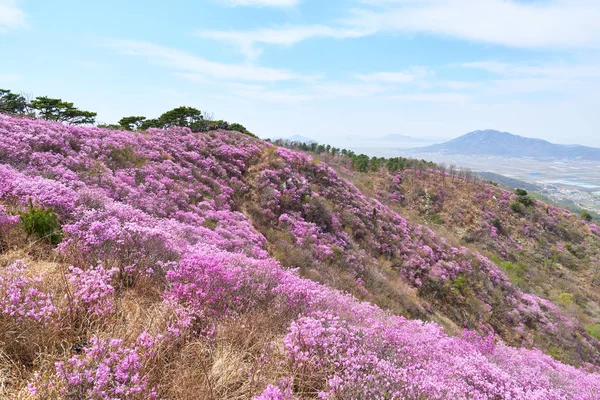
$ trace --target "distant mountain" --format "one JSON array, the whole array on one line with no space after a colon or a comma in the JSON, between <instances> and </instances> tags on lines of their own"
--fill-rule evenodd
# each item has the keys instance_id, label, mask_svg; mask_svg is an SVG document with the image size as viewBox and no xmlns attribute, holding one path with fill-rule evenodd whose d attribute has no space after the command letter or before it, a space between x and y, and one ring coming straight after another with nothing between
<instances>
[{"instance_id":1,"label":"distant mountain","mask_svg":"<svg viewBox=\"0 0 600 400\"><path fill-rule=\"evenodd\" d=\"M286 138L287 140L300 142L307 143L316 142L316 141L310 138L300 135L297 134L290 137Z\"/></svg>"},{"instance_id":2,"label":"distant mountain","mask_svg":"<svg viewBox=\"0 0 600 400\"><path fill-rule=\"evenodd\" d=\"M411 149L415 152L424 153L437 153L467 155L488 155L506 157L564 158L575 158L587 160L600 161L600 149L578 145L564 145L554 144L544 140L524 137L494 130L478 130L444 143Z\"/></svg>"}]
</instances>

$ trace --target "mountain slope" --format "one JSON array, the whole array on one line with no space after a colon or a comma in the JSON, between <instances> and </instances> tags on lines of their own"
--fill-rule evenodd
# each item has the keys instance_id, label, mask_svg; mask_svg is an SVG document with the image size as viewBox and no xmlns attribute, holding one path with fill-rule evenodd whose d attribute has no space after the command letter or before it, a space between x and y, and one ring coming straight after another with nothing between
<instances>
[{"instance_id":1,"label":"mountain slope","mask_svg":"<svg viewBox=\"0 0 600 400\"><path fill-rule=\"evenodd\" d=\"M510 347L505 344L564 348L569 363L597 363L598 345L577 321L546 300L520 291L494 263L475 251L453 244L424 226L412 224L391 207L364 193L328 166L303 153L287 150L236 132L193 133L181 128L143 132L122 132L0 117L0 295L21 299L16 309L7 301L0 310L0 369L9 398L29 390L40 398L86 397L111 398L317 398L430 398L483 397L594 398L600 391L598 376L561 363L538 351ZM411 316L444 324L446 333L436 324L404 319ZM62 228L45 235L49 226L54 217ZM86 378L95 375L94 385Z\"/></svg>"},{"instance_id":2,"label":"mountain slope","mask_svg":"<svg viewBox=\"0 0 600 400\"><path fill-rule=\"evenodd\" d=\"M576 145L558 145L539 139L528 138L494 130L479 130L464 135L444 143L412 149L416 152L430 153L441 152L448 154L473 155L488 155L504 157L527 157L550 158L577 158L587 160L600 161L600 149Z\"/></svg>"}]
</instances>

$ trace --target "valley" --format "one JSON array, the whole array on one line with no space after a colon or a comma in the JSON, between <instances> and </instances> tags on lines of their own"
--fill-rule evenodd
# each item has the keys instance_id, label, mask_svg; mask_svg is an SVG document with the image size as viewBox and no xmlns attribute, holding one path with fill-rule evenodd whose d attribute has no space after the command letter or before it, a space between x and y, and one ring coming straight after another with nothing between
<instances>
[{"instance_id":1,"label":"valley","mask_svg":"<svg viewBox=\"0 0 600 400\"><path fill-rule=\"evenodd\" d=\"M449 165L454 165L471 169L476 172L492 172L539 186L539 192L558 202L573 203L582 208L600 212L600 162L575 160L543 160L532 158L509 158L493 156L482 156L450 155L435 153L411 153L411 156ZM399 154L403 154L400 149Z\"/></svg>"}]
</instances>

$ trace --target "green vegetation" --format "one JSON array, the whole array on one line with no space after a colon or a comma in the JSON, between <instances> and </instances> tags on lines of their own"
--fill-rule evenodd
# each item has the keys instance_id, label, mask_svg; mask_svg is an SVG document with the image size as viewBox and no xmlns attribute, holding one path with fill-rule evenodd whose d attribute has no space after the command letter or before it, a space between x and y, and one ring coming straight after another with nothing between
<instances>
[{"instance_id":1,"label":"green vegetation","mask_svg":"<svg viewBox=\"0 0 600 400\"><path fill-rule=\"evenodd\" d=\"M35 235L53 245L59 244L62 239L62 234L57 214L52 211L52 209L44 208L36 208L31 204L27 212L21 213L21 220L25 231L28 236Z\"/></svg>"},{"instance_id":2,"label":"green vegetation","mask_svg":"<svg viewBox=\"0 0 600 400\"><path fill-rule=\"evenodd\" d=\"M535 200L532 197L528 196L520 196L517 201L527 207L533 206L535 204Z\"/></svg>"},{"instance_id":3,"label":"green vegetation","mask_svg":"<svg viewBox=\"0 0 600 400\"><path fill-rule=\"evenodd\" d=\"M97 113L93 112L80 110L74 106L72 102L66 102L57 98L50 98L45 96L41 96L34 99L29 105L37 114L40 118L52 121L59 121L71 125L94 124Z\"/></svg>"},{"instance_id":4,"label":"green vegetation","mask_svg":"<svg viewBox=\"0 0 600 400\"><path fill-rule=\"evenodd\" d=\"M28 107L28 103L25 97L22 95L12 93L10 90L0 89L0 113L3 113L13 115L23 114L26 113Z\"/></svg>"},{"instance_id":5,"label":"green vegetation","mask_svg":"<svg viewBox=\"0 0 600 400\"><path fill-rule=\"evenodd\" d=\"M591 336L600 341L600 324L597 324L593 326L589 328L588 327L588 332L590 335Z\"/></svg>"},{"instance_id":6,"label":"green vegetation","mask_svg":"<svg viewBox=\"0 0 600 400\"><path fill-rule=\"evenodd\" d=\"M152 128L168 128L176 126L186 127L195 132L202 132L219 129L238 131L244 134L255 137L247 128L237 122L231 124L223 120L213 120L211 113L203 112L193 107L181 106L164 113L157 118L151 119L144 116L129 116L121 118L117 124L97 124L100 128L116 130L143 131ZM95 125L97 113L76 108L72 102L68 102L58 98L52 98L45 96L40 96L29 102L25 96L13 93L6 89L0 89L0 113L11 115L17 115L54 121L62 122L69 125Z\"/></svg>"},{"instance_id":7,"label":"green vegetation","mask_svg":"<svg viewBox=\"0 0 600 400\"><path fill-rule=\"evenodd\" d=\"M146 117L140 116L132 116L128 117L125 117L118 121L118 126L124 130L132 131L136 131L141 129L143 125L146 120Z\"/></svg>"},{"instance_id":8,"label":"green vegetation","mask_svg":"<svg viewBox=\"0 0 600 400\"><path fill-rule=\"evenodd\" d=\"M526 207L532 207L535 203L535 199L529 195L527 191L522 189L516 189L514 193L518 196L516 201L511 202L510 206L512 210L517 213L522 213Z\"/></svg>"},{"instance_id":9,"label":"green vegetation","mask_svg":"<svg viewBox=\"0 0 600 400\"><path fill-rule=\"evenodd\" d=\"M559 300L562 305L567 306L572 305L574 302L574 298L573 294L569 293L561 293L558 297Z\"/></svg>"},{"instance_id":10,"label":"green vegetation","mask_svg":"<svg viewBox=\"0 0 600 400\"><path fill-rule=\"evenodd\" d=\"M463 274L459 274L455 280L454 278L453 285L454 289L462 293L465 289L467 285L467 282L465 277Z\"/></svg>"},{"instance_id":11,"label":"green vegetation","mask_svg":"<svg viewBox=\"0 0 600 400\"><path fill-rule=\"evenodd\" d=\"M214 231L216 229L218 225L218 221L216 221L211 219L207 219L201 224L205 227L209 229Z\"/></svg>"},{"instance_id":12,"label":"green vegetation","mask_svg":"<svg viewBox=\"0 0 600 400\"><path fill-rule=\"evenodd\" d=\"M510 207L513 212L518 213L522 213L525 209L525 207L521 202L517 201L514 201L510 203Z\"/></svg>"},{"instance_id":13,"label":"green vegetation","mask_svg":"<svg viewBox=\"0 0 600 400\"><path fill-rule=\"evenodd\" d=\"M594 219L591 213L587 210L582 210L580 214L583 220L590 222Z\"/></svg>"},{"instance_id":14,"label":"green vegetation","mask_svg":"<svg viewBox=\"0 0 600 400\"><path fill-rule=\"evenodd\" d=\"M109 157L112 165L116 168L125 168L134 166L136 167L140 167L144 165L145 161L143 158L139 157L134 153L132 149L128 147L122 148L114 148L110 150Z\"/></svg>"},{"instance_id":15,"label":"green vegetation","mask_svg":"<svg viewBox=\"0 0 600 400\"><path fill-rule=\"evenodd\" d=\"M526 269L521 265L506 261L498 264L501 269L506 273L510 281L515 284L519 285L524 283L524 279L527 273Z\"/></svg>"},{"instance_id":16,"label":"green vegetation","mask_svg":"<svg viewBox=\"0 0 600 400\"><path fill-rule=\"evenodd\" d=\"M385 168L391 172L408 169L440 168L434 162L400 157L384 158L386 157L370 157L364 154L357 154L353 151L334 147L335 146L321 144L314 142L306 143L298 141L291 141L284 139L278 139L272 142L272 143L278 146L310 152L319 155L327 155L335 157L344 157L348 159L351 167L356 171L366 173L370 172L375 172L383 168Z\"/></svg>"},{"instance_id":17,"label":"green vegetation","mask_svg":"<svg viewBox=\"0 0 600 400\"><path fill-rule=\"evenodd\" d=\"M439 213L435 213L430 216L430 222L437 225L441 225L445 222L444 221L442 217Z\"/></svg>"},{"instance_id":18,"label":"green vegetation","mask_svg":"<svg viewBox=\"0 0 600 400\"><path fill-rule=\"evenodd\" d=\"M153 119L148 119L143 116L131 116L122 118L118 123L120 129L132 131L146 130L150 128L159 128L163 129L177 126L186 127L195 132L201 132L219 129L224 129L232 131L237 131L250 136L257 137L242 125L238 123L229 124L227 121L221 120L214 121L210 115L192 107L182 106L163 113L160 117Z\"/></svg>"},{"instance_id":19,"label":"green vegetation","mask_svg":"<svg viewBox=\"0 0 600 400\"><path fill-rule=\"evenodd\" d=\"M492 220L492 226L493 226L499 231L503 230L502 229L502 224L501 220L497 217Z\"/></svg>"},{"instance_id":20,"label":"green vegetation","mask_svg":"<svg viewBox=\"0 0 600 400\"><path fill-rule=\"evenodd\" d=\"M516 188L515 192L517 195L518 196L527 196L528 194L529 193L525 190Z\"/></svg>"}]
</instances>

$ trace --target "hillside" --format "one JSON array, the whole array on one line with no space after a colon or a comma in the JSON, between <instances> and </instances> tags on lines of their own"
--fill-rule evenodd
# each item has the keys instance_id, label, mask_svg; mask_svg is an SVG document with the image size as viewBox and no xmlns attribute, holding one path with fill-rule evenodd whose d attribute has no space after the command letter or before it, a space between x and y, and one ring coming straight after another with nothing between
<instances>
[{"instance_id":1,"label":"hillside","mask_svg":"<svg viewBox=\"0 0 600 400\"><path fill-rule=\"evenodd\" d=\"M428 170L360 173L348 169L342 157L331 157L326 164L304 153L282 148L238 132L215 131L194 133L184 127L133 132L66 126L60 124L0 116L0 341L0 395L7 397L70 398L288 399L331 398L505 398L594 399L600 395L600 343L585 329L600 322L591 285L568 297L554 292L569 279L577 290L591 270L598 253L600 229L565 212L539 203L512 216L509 204L516 196L497 188ZM550 289L545 292L542 272L527 270L533 276L517 280L503 262L523 262L537 253L553 261ZM427 227L434 217L447 231ZM582 315L568 306L587 303ZM448 190L434 200L439 184ZM493 236L494 217L502 218Z\"/></svg>"},{"instance_id":2,"label":"hillside","mask_svg":"<svg viewBox=\"0 0 600 400\"><path fill-rule=\"evenodd\" d=\"M504 157L567 158L572 158L596 161L600 161L600 149L577 145L564 145L554 144L544 140L529 138L493 130L478 130L464 135L444 143L411 149L419 153L433 153L442 152L446 154L475 155L486 155Z\"/></svg>"},{"instance_id":3,"label":"hillside","mask_svg":"<svg viewBox=\"0 0 600 400\"><path fill-rule=\"evenodd\" d=\"M509 177L499 174L487 171L483 172L476 172L482 179L494 182L509 188L518 188L523 189L529 191L538 192L542 189L539 185L521 180Z\"/></svg>"},{"instance_id":4,"label":"hillside","mask_svg":"<svg viewBox=\"0 0 600 400\"><path fill-rule=\"evenodd\" d=\"M551 206L530 197L516 194L472 178L468 179L456 173L443 174L434 170L424 171L407 170L391 174L387 170L361 175L347 174L363 192L375 194L385 203L415 223L425 224L439 235L466 246L488 257L505 272L512 283L527 293L534 293L557 304L564 312L579 320L591 330L600 332L600 296L598 290L600 283L600 229L595 225L568 211ZM345 175L344 166L338 164L335 168ZM560 355L559 349L553 348L553 354ZM536 336L540 332L530 332Z\"/></svg>"}]
</instances>

